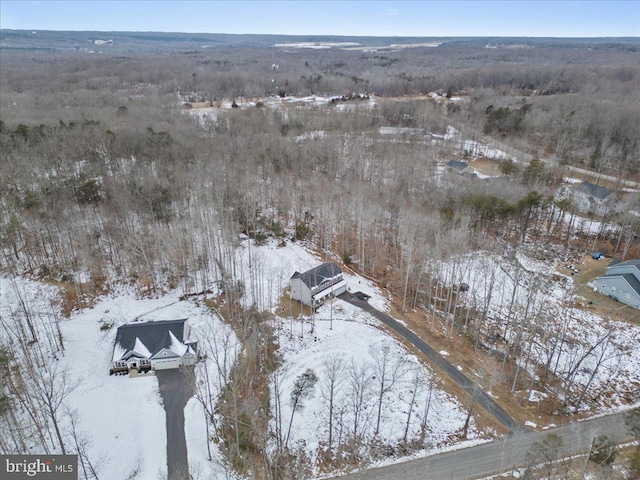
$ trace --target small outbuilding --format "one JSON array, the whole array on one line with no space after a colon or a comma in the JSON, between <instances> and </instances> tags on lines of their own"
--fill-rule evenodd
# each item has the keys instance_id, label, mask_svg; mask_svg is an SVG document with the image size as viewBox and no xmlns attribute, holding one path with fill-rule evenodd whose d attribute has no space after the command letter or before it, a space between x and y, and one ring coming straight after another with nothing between
<instances>
[{"instance_id":1,"label":"small outbuilding","mask_svg":"<svg viewBox=\"0 0 640 480\"><path fill-rule=\"evenodd\" d=\"M110 374L127 373L133 371L144 373L157 370L172 369L195 364L197 360L197 342L189 338L190 331L187 319L180 319L176 320L142 321L136 321L120 326L117 331L113 352Z\"/></svg>"},{"instance_id":2,"label":"small outbuilding","mask_svg":"<svg viewBox=\"0 0 640 480\"><path fill-rule=\"evenodd\" d=\"M324 263L316 267L303 273L295 272L291 278L290 282L292 298L304 304L314 307L318 306L323 303L326 299L337 296L347 290L347 283L340 268L334 263Z\"/></svg>"}]
</instances>

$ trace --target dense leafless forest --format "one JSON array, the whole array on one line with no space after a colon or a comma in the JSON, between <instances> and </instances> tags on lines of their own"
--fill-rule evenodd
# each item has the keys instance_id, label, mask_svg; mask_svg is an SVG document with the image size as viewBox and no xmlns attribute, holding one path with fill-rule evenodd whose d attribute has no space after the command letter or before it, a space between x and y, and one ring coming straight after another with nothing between
<instances>
[{"instance_id":1,"label":"dense leafless forest","mask_svg":"<svg viewBox=\"0 0 640 480\"><path fill-rule=\"evenodd\" d=\"M640 182L640 47L636 39L587 40L447 39L438 46L390 47L390 43L418 43L421 39L356 39L360 46L313 49L285 45L294 41L355 41L351 39L304 39L259 37L172 39L100 34L70 37L60 33L34 44L26 32L3 32L0 46L0 266L4 275L34 277L61 287L61 316L91 305L95 298L126 286L147 297L178 288L186 295L219 287L226 297L226 316L253 359L243 358L232 374L234 382L246 380L247 372L272 373L271 354L260 346L270 334L258 295L250 312L233 299L244 294L243 283L261 280L239 277L233 252L242 238L250 237L258 245L271 238L306 243L389 291L399 312L418 313L431 333L446 338L462 333L470 352L498 353L506 373L497 380L513 392L526 378L520 367L533 359L533 342L549 355L540 367L540 379L557 395L544 406L548 413L566 415L587 409L604 392L591 390L591 382L577 384L580 361L565 370L551 363L563 325L545 328L551 315L534 294L523 320L499 325L487 316L488 305L461 303L459 273L446 262L477 250L505 257L524 250L537 258L572 258L595 249L623 260L640 257L638 190L625 182ZM65 446L56 423L65 390L49 391L41 370L14 370L13 358L37 365L47 363L45 349L34 347L39 315L25 311L14 332L0 334L0 368L10 381L1 385L0 410L6 431L22 422L38 424L42 444ZM623 212L601 218L597 233L578 229L579 210L565 194L568 172L596 172L596 181L619 193L629 207ZM272 461L256 452L267 421L254 413L265 399L243 384L241 406L227 398L228 416L254 422L242 443L233 425L222 425L231 466L244 473L250 472L245 449L250 443L257 471ZM447 160L466 160L474 153L459 147L461 140L492 142L510 155L504 159L480 158L493 177L486 180L442 173ZM46 408L41 418L14 414L31 401L22 397L30 381ZM291 454L282 450L264 478L294 477ZM32 441L4 439L0 450L19 450ZM636 382L623 393L631 404L638 401ZM287 101L312 96L328 98L324 104ZM52 334L51 350L64 350L64 340ZM604 333L589 353L612 340ZM59 441L46 440L50 426ZM98 46L97 38L117 39Z\"/></svg>"},{"instance_id":2,"label":"dense leafless forest","mask_svg":"<svg viewBox=\"0 0 640 480\"><path fill-rule=\"evenodd\" d=\"M199 280L193 273L215 267L215 236L265 229L265 233L296 226L323 247L357 259L360 270L377 277L390 263L402 270L400 237L420 228L432 230L432 247L455 231L464 250L483 241L488 232L500 231L505 242L525 239L527 228L543 220L545 198L553 193L556 168L568 163L622 178L638 178L638 45L610 44L591 49L587 44L551 48L483 48L460 46L383 51L307 50L232 47L163 55L116 55L3 49L2 56L2 179L4 267L15 265L35 274L41 269L58 278L89 271L94 278L136 279L153 289L179 281L188 289ZM435 185L432 173L438 161L447 159L446 145L426 145L413 137L404 142L374 142L362 134L384 126L409 127L440 134L451 123L475 138L487 133L533 156L555 160L533 173L517 164L497 198L513 210L484 214L474 200L496 190L474 185ZM183 110L183 102L265 97L273 94L274 62L279 66L275 76L279 96L374 94L380 100L374 109L267 109L259 107L224 111L205 130ZM466 96L467 102L436 103L425 97L430 91ZM326 136L299 143L298 136L311 131L324 131ZM539 195L533 208L517 206L535 191Z\"/></svg>"}]
</instances>

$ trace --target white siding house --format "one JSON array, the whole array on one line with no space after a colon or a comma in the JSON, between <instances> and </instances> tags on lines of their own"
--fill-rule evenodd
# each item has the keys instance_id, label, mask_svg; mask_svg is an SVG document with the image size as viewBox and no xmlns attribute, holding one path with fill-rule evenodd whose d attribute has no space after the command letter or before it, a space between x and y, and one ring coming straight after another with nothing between
<instances>
[{"instance_id":1,"label":"white siding house","mask_svg":"<svg viewBox=\"0 0 640 480\"><path fill-rule=\"evenodd\" d=\"M607 295L616 300L640 310L640 260L632 260L630 261L614 264L608 267L605 275L601 276L596 279L596 290L601 293Z\"/></svg>"},{"instance_id":2,"label":"white siding house","mask_svg":"<svg viewBox=\"0 0 640 480\"><path fill-rule=\"evenodd\" d=\"M446 170L456 173L460 175L472 177L477 177L477 175L474 168L470 166L464 161L450 160L445 166Z\"/></svg>"},{"instance_id":3,"label":"white siding house","mask_svg":"<svg viewBox=\"0 0 640 480\"><path fill-rule=\"evenodd\" d=\"M574 203L579 212L587 214L592 213L601 216L605 216L611 213L621 213L628 206L618 198L618 196L606 188L584 181L577 188L573 194Z\"/></svg>"},{"instance_id":4,"label":"white siding house","mask_svg":"<svg viewBox=\"0 0 640 480\"><path fill-rule=\"evenodd\" d=\"M137 321L120 326L117 331L112 358L111 374L118 373L126 373L134 370L138 372L147 372L166 369L177 368L182 366L195 364L197 360L197 342L189 339L189 326L186 318L178 320L150 321Z\"/></svg>"},{"instance_id":5,"label":"white siding house","mask_svg":"<svg viewBox=\"0 0 640 480\"><path fill-rule=\"evenodd\" d=\"M335 263L325 263L304 273L295 272L291 278L290 282L292 298L304 304L315 307L321 304L328 298L339 295L347 290L347 282L343 278L342 270Z\"/></svg>"}]
</instances>

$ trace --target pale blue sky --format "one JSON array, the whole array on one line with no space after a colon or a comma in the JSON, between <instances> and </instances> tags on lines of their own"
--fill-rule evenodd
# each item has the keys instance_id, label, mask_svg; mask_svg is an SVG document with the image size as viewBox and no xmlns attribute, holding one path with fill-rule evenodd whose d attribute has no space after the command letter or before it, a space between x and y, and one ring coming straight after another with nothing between
<instances>
[{"instance_id":1,"label":"pale blue sky","mask_svg":"<svg viewBox=\"0 0 640 480\"><path fill-rule=\"evenodd\" d=\"M12 29L185 32L314 35L399 36L524 36L585 37L640 36L640 0L608 0L566 1L562 0L528 1L507 0L497 1L256 1L97 1L54 1L0 0L0 27Z\"/></svg>"}]
</instances>

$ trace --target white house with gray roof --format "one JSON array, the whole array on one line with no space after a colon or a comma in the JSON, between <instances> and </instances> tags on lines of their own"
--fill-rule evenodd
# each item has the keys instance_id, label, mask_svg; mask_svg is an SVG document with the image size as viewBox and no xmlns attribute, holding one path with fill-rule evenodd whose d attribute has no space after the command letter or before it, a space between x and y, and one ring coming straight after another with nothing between
<instances>
[{"instance_id":1,"label":"white house with gray roof","mask_svg":"<svg viewBox=\"0 0 640 480\"><path fill-rule=\"evenodd\" d=\"M340 268L334 263L324 263L304 273L295 272L291 278L290 282L292 298L304 304L315 307L323 303L327 299L339 295L347 290L347 282L343 278L343 274Z\"/></svg>"},{"instance_id":2,"label":"white house with gray roof","mask_svg":"<svg viewBox=\"0 0 640 480\"><path fill-rule=\"evenodd\" d=\"M117 331L112 357L111 374L127 373L134 370L138 372L146 372L158 370L178 368L182 366L195 364L197 360L197 342L189 338L190 332L187 319L179 319L177 320L136 321L120 326Z\"/></svg>"},{"instance_id":3,"label":"white house with gray roof","mask_svg":"<svg viewBox=\"0 0 640 480\"><path fill-rule=\"evenodd\" d=\"M445 167L448 171L456 173L460 175L472 177L478 176L477 175L474 168L469 165L463 161L451 160L446 163Z\"/></svg>"},{"instance_id":4,"label":"white house with gray roof","mask_svg":"<svg viewBox=\"0 0 640 480\"><path fill-rule=\"evenodd\" d=\"M606 274L596 279L596 290L601 293L607 295L616 300L640 310L640 259L623 262L613 264L607 267Z\"/></svg>"},{"instance_id":5,"label":"white house with gray roof","mask_svg":"<svg viewBox=\"0 0 640 480\"><path fill-rule=\"evenodd\" d=\"M593 213L599 216L604 216L613 213L620 213L628 206L620 200L617 195L605 187L597 185L584 181L575 190L573 196L574 203L579 212L584 213Z\"/></svg>"}]
</instances>

